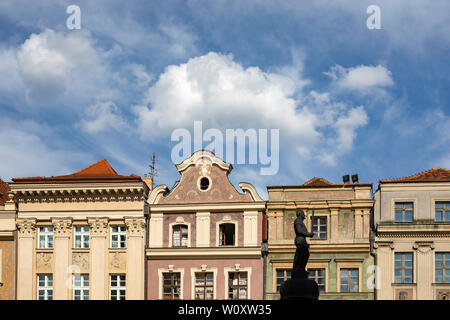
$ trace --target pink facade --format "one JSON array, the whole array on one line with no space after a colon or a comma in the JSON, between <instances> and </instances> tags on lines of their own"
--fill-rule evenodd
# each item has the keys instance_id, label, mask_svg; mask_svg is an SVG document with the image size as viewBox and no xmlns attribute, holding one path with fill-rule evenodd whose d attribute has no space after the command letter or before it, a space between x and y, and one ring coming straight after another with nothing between
<instances>
[{"instance_id":1,"label":"pink facade","mask_svg":"<svg viewBox=\"0 0 450 320\"><path fill-rule=\"evenodd\" d=\"M240 183L241 193L229 182L228 175L232 169L231 165L216 157L210 151L198 151L176 167L181 175L180 183L171 191L165 186L157 186L149 197L150 218L149 223L149 243L146 251L147 263L147 299L263 299L263 259L261 253L263 214L265 210L265 202L261 199L252 185L248 183Z\"/></svg>"}]
</instances>

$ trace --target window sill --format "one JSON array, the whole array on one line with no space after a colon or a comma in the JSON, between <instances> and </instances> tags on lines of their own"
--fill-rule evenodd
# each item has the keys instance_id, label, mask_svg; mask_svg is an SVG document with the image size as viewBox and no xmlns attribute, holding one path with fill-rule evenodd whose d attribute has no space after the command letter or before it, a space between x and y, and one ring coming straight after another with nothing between
<instances>
[{"instance_id":1,"label":"window sill","mask_svg":"<svg viewBox=\"0 0 450 320\"><path fill-rule=\"evenodd\" d=\"M446 286L450 287L450 282L444 282L440 283L432 283L432 286L443 286L448 287Z\"/></svg>"},{"instance_id":2,"label":"window sill","mask_svg":"<svg viewBox=\"0 0 450 320\"><path fill-rule=\"evenodd\" d=\"M417 284L415 283L393 283L390 285L395 286L417 286Z\"/></svg>"}]
</instances>

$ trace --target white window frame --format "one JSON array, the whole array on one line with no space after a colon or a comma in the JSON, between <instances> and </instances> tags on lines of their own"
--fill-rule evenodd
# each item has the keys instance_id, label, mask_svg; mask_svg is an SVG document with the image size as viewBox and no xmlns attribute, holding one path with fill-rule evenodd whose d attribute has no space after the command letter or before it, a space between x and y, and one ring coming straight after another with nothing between
<instances>
[{"instance_id":1,"label":"white window frame","mask_svg":"<svg viewBox=\"0 0 450 320\"><path fill-rule=\"evenodd\" d=\"M53 226L39 226L38 229L37 245L37 249L53 249L54 243L54 230ZM44 245L42 248L40 239L42 235L44 238ZM49 239L51 239L51 245L50 247Z\"/></svg>"},{"instance_id":2,"label":"white window frame","mask_svg":"<svg viewBox=\"0 0 450 320\"><path fill-rule=\"evenodd\" d=\"M196 273L203 273L201 272L209 273L213 273L213 300L217 299L216 298L217 280L218 269L216 268L209 268L205 266L204 268L203 266L200 268L191 268L190 273L191 271L191 300L195 300L195 289Z\"/></svg>"},{"instance_id":3,"label":"white window frame","mask_svg":"<svg viewBox=\"0 0 450 320\"><path fill-rule=\"evenodd\" d=\"M121 249L126 248L126 244L127 238L126 240L127 234L127 230L126 226L120 225L116 225L118 226L110 226L110 248L117 249ZM113 236L117 236L118 238L117 242L118 246L114 247L113 244ZM125 236L124 246L121 246L120 236ZM117 232L113 232L113 228L118 228L118 230Z\"/></svg>"},{"instance_id":4,"label":"white window frame","mask_svg":"<svg viewBox=\"0 0 450 320\"><path fill-rule=\"evenodd\" d=\"M53 292L54 294L53 285L53 275L51 274L38 274L36 280L37 278L37 300L39 300L39 291L44 290L44 299L42 300L53 300ZM40 277L44 277L44 285L40 287ZM49 299L49 291L51 291L51 299ZM50 280L51 281L51 285L49 285Z\"/></svg>"},{"instance_id":5,"label":"white window frame","mask_svg":"<svg viewBox=\"0 0 450 320\"><path fill-rule=\"evenodd\" d=\"M110 274L109 279L109 299L112 300L112 292L115 291L116 293L116 297L118 297L119 299L114 299L117 300L125 300L126 298L126 275L124 274ZM124 290L125 291L125 295L123 298L125 299L120 299L121 296L120 295L120 290ZM116 279L117 284L116 286L112 286L112 282L114 276ZM121 285L120 278L120 277L124 277L125 285Z\"/></svg>"},{"instance_id":6,"label":"white window frame","mask_svg":"<svg viewBox=\"0 0 450 320\"><path fill-rule=\"evenodd\" d=\"M250 300L252 299L252 295L251 291L252 281L251 282L252 276L252 267L238 268L237 267L233 268L229 268L225 267L223 271L224 271L225 289L224 294L225 300L233 300L228 297L229 285L229 273L232 272L247 272L247 299L245 300Z\"/></svg>"},{"instance_id":7,"label":"white window frame","mask_svg":"<svg viewBox=\"0 0 450 320\"><path fill-rule=\"evenodd\" d=\"M89 274L74 274L73 277L73 300L77 300L75 298L75 291L78 290L80 291L80 299L78 300L89 300L89 284L90 286L89 279ZM79 285L77 285L76 281L76 277L79 277ZM87 277L87 286L85 285L85 281ZM87 296L85 292L85 291L87 291Z\"/></svg>"},{"instance_id":8,"label":"white window frame","mask_svg":"<svg viewBox=\"0 0 450 320\"><path fill-rule=\"evenodd\" d=\"M78 249L89 249L90 247L90 230L89 226L76 226L74 227L73 236L73 248ZM79 248L76 244L76 237L79 236L81 237L81 242ZM87 236L87 248L85 245L85 240ZM77 232L77 228L81 228L81 230Z\"/></svg>"}]
</instances>

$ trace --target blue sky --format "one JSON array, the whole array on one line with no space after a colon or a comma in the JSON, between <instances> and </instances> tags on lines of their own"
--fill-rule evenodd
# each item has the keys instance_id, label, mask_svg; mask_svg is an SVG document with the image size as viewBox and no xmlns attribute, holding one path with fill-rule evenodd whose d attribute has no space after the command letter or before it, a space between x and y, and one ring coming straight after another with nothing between
<instances>
[{"instance_id":1,"label":"blue sky","mask_svg":"<svg viewBox=\"0 0 450 320\"><path fill-rule=\"evenodd\" d=\"M450 26L447 15L450 10L449 1L349 1L229 1L54 1L36 2L3 0L0 5L0 177L7 181L14 177L69 174L105 157L120 174L146 174L151 152L157 153L159 173L155 183L171 186L179 177L170 156L175 143L170 140L171 133L178 128L192 129L194 120L202 120L204 129L276 129L280 130L280 168L277 175L262 176L257 165L235 165L230 178L235 185L242 180L253 183L265 198L265 185L301 184L315 175L340 184L342 175L358 173L361 182L373 182L375 188L379 179L410 175L434 167L450 168L450 82L449 78ZM366 27L367 7L374 4L381 8L381 30L370 30ZM81 8L81 30L68 30L66 8L73 3Z\"/></svg>"}]
</instances>

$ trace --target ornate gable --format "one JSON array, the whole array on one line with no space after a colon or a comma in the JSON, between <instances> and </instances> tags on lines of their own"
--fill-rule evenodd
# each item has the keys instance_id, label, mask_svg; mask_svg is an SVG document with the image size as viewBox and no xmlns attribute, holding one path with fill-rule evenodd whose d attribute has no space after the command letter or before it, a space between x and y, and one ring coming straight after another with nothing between
<instances>
[{"instance_id":1,"label":"ornate gable","mask_svg":"<svg viewBox=\"0 0 450 320\"><path fill-rule=\"evenodd\" d=\"M247 184L240 184L242 189L250 192L239 193L227 178L232 169L232 165L223 161L215 156L212 152L203 150L195 152L192 156L176 166L181 175L181 179L171 192L156 199L156 203L161 204L207 203L218 202L253 202L259 198L251 185ZM157 187L154 192L159 192Z\"/></svg>"}]
</instances>

